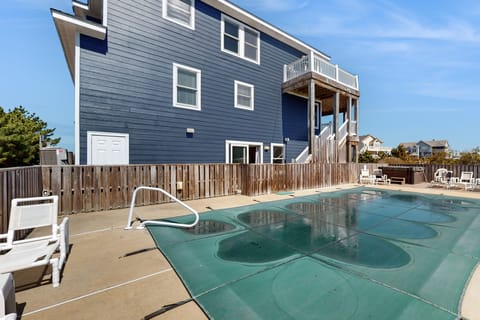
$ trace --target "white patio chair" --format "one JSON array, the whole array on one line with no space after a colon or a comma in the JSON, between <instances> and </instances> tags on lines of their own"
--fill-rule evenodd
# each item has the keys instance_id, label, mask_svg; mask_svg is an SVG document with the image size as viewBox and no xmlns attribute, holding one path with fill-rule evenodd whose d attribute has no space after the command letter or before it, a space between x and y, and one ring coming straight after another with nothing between
<instances>
[{"instance_id":1,"label":"white patio chair","mask_svg":"<svg viewBox=\"0 0 480 320\"><path fill-rule=\"evenodd\" d=\"M69 248L69 221L66 216L60 225L57 224L58 214L58 196L51 196L47 197L40 197L17 199L13 199L12 201L8 231L6 234L0 234L0 239L7 240L0 244L0 251L5 252L0 255L0 273L8 273L38 266L51 264L52 268L52 283L53 287L58 287L60 278L60 272L66 259ZM50 231L47 236L31 237L21 240L14 240L15 231L31 229L45 227ZM59 256L54 256L55 251L59 251Z\"/></svg>"},{"instance_id":2,"label":"white patio chair","mask_svg":"<svg viewBox=\"0 0 480 320\"><path fill-rule=\"evenodd\" d=\"M0 274L0 320L16 320L17 318L16 310L15 291L15 287L13 278L10 272L6 274Z\"/></svg>"},{"instance_id":3,"label":"white patio chair","mask_svg":"<svg viewBox=\"0 0 480 320\"><path fill-rule=\"evenodd\" d=\"M452 186L451 181L452 183L451 174L452 176L452 171L450 171L444 168L440 168L439 170L438 168L434 174L434 180L431 181L431 186L438 186L450 188Z\"/></svg>"},{"instance_id":4,"label":"white patio chair","mask_svg":"<svg viewBox=\"0 0 480 320\"><path fill-rule=\"evenodd\" d=\"M380 169L376 169L375 171L374 169L375 182L375 184L382 184L387 185L391 184L391 179L389 179L387 175L383 174L382 170Z\"/></svg>"},{"instance_id":5,"label":"white patio chair","mask_svg":"<svg viewBox=\"0 0 480 320\"><path fill-rule=\"evenodd\" d=\"M474 173L470 172L462 171L461 174L460 178L456 177L452 178L452 182L455 186L464 187L466 191L467 190L473 190L475 186L475 178L473 177Z\"/></svg>"},{"instance_id":6,"label":"white patio chair","mask_svg":"<svg viewBox=\"0 0 480 320\"><path fill-rule=\"evenodd\" d=\"M476 178L475 181L473 188L473 190L478 189L476 188L480 188L480 178Z\"/></svg>"},{"instance_id":7,"label":"white patio chair","mask_svg":"<svg viewBox=\"0 0 480 320\"><path fill-rule=\"evenodd\" d=\"M375 184L375 179L376 179L375 175L370 175L369 170L365 168L363 169L361 169L361 173L359 178L360 184L366 184L364 183L371 184Z\"/></svg>"}]
</instances>

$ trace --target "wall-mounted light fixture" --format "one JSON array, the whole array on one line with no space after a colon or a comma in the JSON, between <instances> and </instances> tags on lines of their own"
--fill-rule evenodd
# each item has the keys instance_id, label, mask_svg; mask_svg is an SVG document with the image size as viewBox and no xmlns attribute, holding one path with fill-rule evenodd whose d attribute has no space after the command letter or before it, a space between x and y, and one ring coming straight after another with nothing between
<instances>
[{"instance_id":1,"label":"wall-mounted light fixture","mask_svg":"<svg viewBox=\"0 0 480 320\"><path fill-rule=\"evenodd\" d=\"M195 131L195 129L193 128L186 128L186 138L191 139L193 139Z\"/></svg>"},{"instance_id":2,"label":"wall-mounted light fixture","mask_svg":"<svg viewBox=\"0 0 480 320\"><path fill-rule=\"evenodd\" d=\"M286 143L290 141L289 137L285 137L284 140Z\"/></svg>"},{"instance_id":3,"label":"wall-mounted light fixture","mask_svg":"<svg viewBox=\"0 0 480 320\"><path fill-rule=\"evenodd\" d=\"M270 146L264 146L264 151L267 152L270 150Z\"/></svg>"}]
</instances>

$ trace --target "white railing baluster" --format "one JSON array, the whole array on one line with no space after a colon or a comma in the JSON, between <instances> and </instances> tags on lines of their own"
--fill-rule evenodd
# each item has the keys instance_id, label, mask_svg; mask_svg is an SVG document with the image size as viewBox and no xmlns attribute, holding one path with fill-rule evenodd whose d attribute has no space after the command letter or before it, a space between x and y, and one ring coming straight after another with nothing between
<instances>
[{"instance_id":1,"label":"white railing baluster","mask_svg":"<svg viewBox=\"0 0 480 320\"><path fill-rule=\"evenodd\" d=\"M315 72L315 55L313 51L311 51L309 57L309 64L310 68L308 69L312 72Z\"/></svg>"}]
</instances>

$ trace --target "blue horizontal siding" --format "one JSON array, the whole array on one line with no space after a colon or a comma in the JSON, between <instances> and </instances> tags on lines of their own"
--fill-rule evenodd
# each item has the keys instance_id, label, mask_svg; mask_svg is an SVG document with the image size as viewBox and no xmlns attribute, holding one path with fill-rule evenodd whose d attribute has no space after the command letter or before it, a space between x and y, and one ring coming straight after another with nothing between
<instances>
[{"instance_id":1,"label":"blue horizontal siding","mask_svg":"<svg viewBox=\"0 0 480 320\"><path fill-rule=\"evenodd\" d=\"M301 141L306 145L307 136L306 121L306 100L282 94L283 65L298 59L302 54L296 50L262 33L259 65L221 51L221 12L200 1L196 1L195 31L162 18L161 2L138 0L109 0L108 5L108 38L103 42L85 36L81 36L80 105L81 162L86 163L87 149L86 136L88 131L129 133L130 163L166 163L225 162L225 140L249 141L263 143L283 143L285 137ZM172 107L172 84L173 62L201 70L201 111L197 111ZM234 108L234 83L235 79L255 86L255 106L253 111ZM186 128L196 128L193 136L186 136ZM263 152L264 162L270 162L270 152Z\"/></svg>"}]
</instances>

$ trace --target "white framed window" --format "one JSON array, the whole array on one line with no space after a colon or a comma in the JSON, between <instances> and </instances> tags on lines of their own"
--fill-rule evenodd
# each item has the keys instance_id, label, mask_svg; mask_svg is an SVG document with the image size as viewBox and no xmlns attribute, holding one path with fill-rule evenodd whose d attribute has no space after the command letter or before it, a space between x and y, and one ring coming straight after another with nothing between
<instances>
[{"instance_id":1,"label":"white framed window","mask_svg":"<svg viewBox=\"0 0 480 320\"><path fill-rule=\"evenodd\" d=\"M224 15L222 15L221 30L221 39L222 51L235 55L258 64L260 63L260 36L259 32L239 22Z\"/></svg>"},{"instance_id":2,"label":"white framed window","mask_svg":"<svg viewBox=\"0 0 480 320\"><path fill-rule=\"evenodd\" d=\"M196 110L201 110L201 70L173 63L173 105L176 107L191 109Z\"/></svg>"},{"instance_id":3,"label":"white framed window","mask_svg":"<svg viewBox=\"0 0 480 320\"><path fill-rule=\"evenodd\" d=\"M226 158L226 163L237 163L246 164L259 163L263 163L263 152L262 154L263 147L263 143L257 142L235 141L230 140L226 140L225 146L226 148L225 152Z\"/></svg>"},{"instance_id":4,"label":"white framed window","mask_svg":"<svg viewBox=\"0 0 480 320\"><path fill-rule=\"evenodd\" d=\"M174 22L187 27L193 30L195 29L195 0L163 0L162 14L163 18L167 19Z\"/></svg>"},{"instance_id":5,"label":"white framed window","mask_svg":"<svg viewBox=\"0 0 480 320\"><path fill-rule=\"evenodd\" d=\"M234 81L234 104L235 108L244 109L254 111L254 86L250 84L238 81Z\"/></svg>"},{"instance_id":6,"label":"white framed window","mask_svg":"<svg viewBox=\"0 0 480 320\"><path fill-rule=\"evenodd\" d=\"M280 164L285 163L285 145L283 144L278 144L272 143L271 146L271 163L276 164Z\"/></svg>"}]
</instances>

